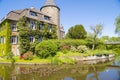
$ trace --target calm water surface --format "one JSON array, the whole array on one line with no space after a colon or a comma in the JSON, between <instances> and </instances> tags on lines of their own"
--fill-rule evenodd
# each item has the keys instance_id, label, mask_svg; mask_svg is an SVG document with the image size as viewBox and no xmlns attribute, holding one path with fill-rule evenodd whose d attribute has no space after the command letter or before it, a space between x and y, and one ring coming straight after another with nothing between
<instances>
[{"instance_id":1,"label":"calm water surface","mask_svg":"<svg viewBox=\"0 0 120 80\"><path fill-rule=\"evenodd\" d=\"M12 65L4 64L0 64L0 80L120 80L120 57L119 57L114 61L108 61L108 60L104 62L97 62L97 64L96 65L95 61L90 64L86 64L82 65L81 63L73 65ZM89 61L88 63L90 63Z\"/></svg>"}]
</instances>

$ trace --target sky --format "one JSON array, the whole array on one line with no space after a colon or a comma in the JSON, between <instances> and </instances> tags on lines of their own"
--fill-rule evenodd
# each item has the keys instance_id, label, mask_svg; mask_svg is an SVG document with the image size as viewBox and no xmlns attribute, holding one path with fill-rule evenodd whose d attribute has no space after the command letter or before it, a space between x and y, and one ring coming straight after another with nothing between
<instances>
[{"instance_id":1,"label":"sky","mask_svg":"<svg viewBox=\"0 0 120 80\"><path fill-rule=\"evenodd\" d=\"M60 22L64 27L66 34L68 30L68 29L73 26L78 24L82 24L88 33L89 32L93 32L90 30L90 26L94 26L98 24L103 24L103 29L101 37L102 36L111 36L109 37L118 36L115 33L115 21L116 17L120 15L120 0L55 0L55 3L59 6L60 10ZM34 7L39 10L44 4L46 0L0 0L0 19L1 19L6 16L9 12L13 10L17 10L27 8Z\"/></svg>"}]
</instances>

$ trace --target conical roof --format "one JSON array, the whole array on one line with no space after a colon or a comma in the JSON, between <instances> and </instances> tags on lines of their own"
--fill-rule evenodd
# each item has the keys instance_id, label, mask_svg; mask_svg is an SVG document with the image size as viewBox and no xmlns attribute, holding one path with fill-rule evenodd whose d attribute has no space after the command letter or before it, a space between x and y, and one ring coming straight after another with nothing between
<instances>
[{"instance_id":1,"label":"conical roof","mask_svg":"<svg viewBox=\"0 0 120 80\"><path fill-rule=\"evenodd\" d=\"M45 4L43 5L46 6L51 5L52 6L56 6L55 2L53 1L55 0L46 0Z\"/></svg>"},{"instance_id":2,"label":"conical roof","mask_svg":"<svg viewBox=\"0 0 120 80\"><path fill-rule=\"evenodd\" d=\"M46 1L43 7L41 7L41 9L45 7L52 6L53 6L59 9L60 11L60 8L56 5L54 0L46 0Z\"/></svg>"}]
</instances>

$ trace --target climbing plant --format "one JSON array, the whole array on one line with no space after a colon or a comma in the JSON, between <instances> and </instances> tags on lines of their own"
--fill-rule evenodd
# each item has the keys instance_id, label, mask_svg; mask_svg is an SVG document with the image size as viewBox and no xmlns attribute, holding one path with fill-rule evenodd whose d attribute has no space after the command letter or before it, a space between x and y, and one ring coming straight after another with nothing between
<instances>
[{"instance_id":1,"label":"climbing plant","mask_svg":"<svg viewBox=\"0 0 120 80\"><path fill-rule=\"evenodd\" d=\"M8 53L12 51L11 50L10 37L11 33L9 20L6 20L0 24L0 38L3 37L4 38L2 43L0 40L0 56L4 56L8 54Z\"/></svg>"},{"instance_id":2,"label":"climbing plant","mask_svg":"<svg viewBox=\"0 0 120 80\"><path fill-rule=\"evenodd\" d=\"M26 18L22 17L24 18L20 18L17 24L17 27L19 34L18 38L19 40L18 39L19 43L18 41L19 45L20 54L26 53L29 49L30 48L30 44L28 34L28 29L27 25L28 27L28 22L26 22Z\"/></svg>"},{"instance_id":3,"label":"climbing plant","mask_svg":"<svg viewBox=\"0 0 120 80\"><path fill-rule=\"evenodd\" d=\"M30 29L29 25L30 27L30 19L23 17L21 18L20 18L17 24L18 31L19 33L19 37L18 35L19 39L19 49L21 54L23 54L27 52L28 51L30 51L34 53L35 52L35 48L36 44L40 42L41 40L39 40L40 36L42 36L42 40L50 39L56 39L57 37L56 30L56 26L52 26L52 30L50 33L48 26L48 24L44 22L43 25L44 23L43 29L39 29L40 23L40 21L34 20L35 22L35 29ZM34 36L35 37L35 41L34 42L30 42L29 38L30 36Z\"/></svg>"}]
</instances>

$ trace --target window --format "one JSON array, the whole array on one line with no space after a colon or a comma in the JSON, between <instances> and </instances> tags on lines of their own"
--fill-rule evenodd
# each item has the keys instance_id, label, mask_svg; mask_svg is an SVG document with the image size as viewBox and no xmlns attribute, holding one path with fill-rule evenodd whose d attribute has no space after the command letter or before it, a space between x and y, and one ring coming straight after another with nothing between
<instances>
[{"instance_id":1,"label":"window","mask_svg":"<svg viewBox=\"0 0 120 80\"><path fill-rule=\"evenodd\" d=\"M52 32L52 26L53 25L49 24L48 25L49 32Z\"/></svg>"},{"instance_id":2,"label":"window","mask_svg":"<svg viewBox=\"0 0 120 80\"><path fill-rule=\"evenodd\" d=\"M32 11L31 10L29 14L32 16L37 16L37 13Z\"/></svg>"},{"instance_id":3,"label":"window","mask_svg":"<svg viewBox=\"0 0 120 80\"><path fill-rule=\"evenodd\" d=\"M5 41L5 39L2 35L0 38L0 42L2 45Z\"/></svg>"},{"instance_id":4,"label":"window","mask_svg":"<svg viewBox=\"0 0 120 80\"><path fill-rule=\"evenodd\" d=\"M11 44L17 44L18 40L17 41L17 36L11 36Z\"/></svg>"},{"instance_id":5,"label":"window","mask_svg":"<svg viewBox=\"0 0 120 80\"><path fill-rule=\"evenodd\" d=\"M35 21L31 20L30 21L30 29L35 29Z\"/></svg>"},{"instance_id":6,"label":"window","mask_svg":"<svg viewBox=\"0 0 120 80\"><path fill-rule=\"evenodd\" d=\"M40 35L38 41L41 42L42 40L42 35Z\"/></svg>"},{"instance_id":7,"label":"window","mask_svg":"<svg viewBox=\"0 0 120 80\"><path fill-rule=\"evenodd\" d=\"M39 26L39 30L43 30L44 28L44 24L41 22Z\"/></svg>"},{"instance_id":8,"label":"window","mask_svg":"<svg viewBox=\"0 0 120 80\"><path fill-rule=\"evenodd\" d=\"M17 29L16 24L11 24L11 30L13 31L17 31Z\"/></svg>"},{"instance_id":9,"label":"window","mask_svg":"<svg viewBox=\"0 0 120 80\"><path fill-rule=\"evenodd\" d=\"M48 16L44 16L44 19L50 21L50 17Z\"/></svg>"},{"instance_id":10,"label":"window","mask_svg":"<svg viewBox=\"0 0 120 80\"><path fill-rule=\"evenodd\" d=\"M30 42L34 42L34 40L35 40L33 36L30 36L29 38Z\"/></svg>"}]
</instances>

